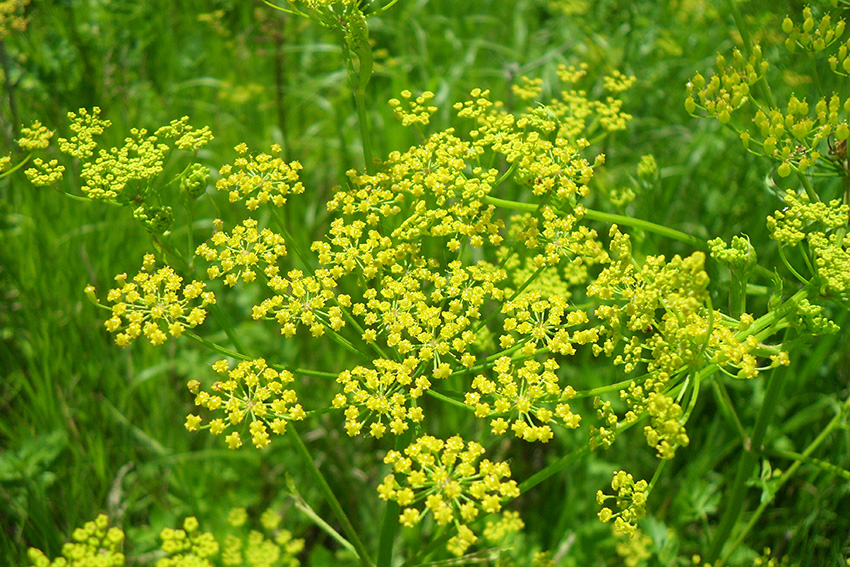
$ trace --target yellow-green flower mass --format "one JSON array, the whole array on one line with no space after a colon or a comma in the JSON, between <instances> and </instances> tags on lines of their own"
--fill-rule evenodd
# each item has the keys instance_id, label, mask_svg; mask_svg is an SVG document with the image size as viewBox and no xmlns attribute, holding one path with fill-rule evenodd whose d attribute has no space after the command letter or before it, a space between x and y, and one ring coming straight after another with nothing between
<instances>
[{"instance_id":1,"label":"yellow-green flower mass","mask_svg":"<svg viewBox=\"0 0 850 567\"><path fill-rule=\"evenodd\" d=\"M241 361L232 369L227 360L221 360L212 365L213 369L222 378L212 384L209 391L201 389L201 383L197 380L189 381L188 388L195 396L195 405L213 412L221 412L225 417L216 417L206 422L198 415L191 414L187 416L185 425L188 430L208 429L211 434L216 436L247 422L252 444L258 448L264 448L270 444L270 433L284 435L288 421L304 419L307 415L299 403L296 392L287 387L295 381L292 373L286 370L278 371L268 366L263 358L250 361ZM242 447L240 431L233 430L225 438L230 449Z\"/></svg>"},{"instance_id":2,"label":"yellow-green flower mass","mask_svg":"<svg viewBox=\"0 0 850 567\"><path fill-rule=\"evenodd\" d=\"M28 555L32 567L119 567L125 565L125 557L122 551L125 534L120 528L109 526L109 518L104 514L99 514L95 520L86 522L84 526L75 530L72 535L72 541L64 545L62 551L62 556L52 561L41 551L30 547Z\"/></svg>"},{"instance_id":3,"label":"yellow-green flower mass","mask_svg":"<svg viewBox=\"0 0 850 567\"><path fill-rule=\"evenodd\" d=\"M153 272L155 260L151 254L145 258L143 269L128 282L126 273L115 277L119 287L111 289L106 298L112 305L112 315L105 323L107 330L116 334L116 343L120 346L125 346L143 334L154 345L163 344L168 336L179 337L186 328L193 328L205 321L207 305L215 304L215 297L212 291L205 291L205 283L197 281L184 285L183 280L171 267L164 267Z\"/></svg>"},{"instance_id":4,"label":"yellow-green flower mass","mask_svg":"<svg viewBox=\"0 0 850 567\"><path fill-rule=\"evenodd\" d=\"M420 437L402 452L391 450L383 461L393 468L377 489L381 499L396 501L402 508L399 520L405 527L413 527L430 515L439 526L454 524L459 532L448 543L449 551L461 556L469 546L477 541L477 537L468 526L481 514L495 514L502 511L502 503L519 496L519 489L515 481L510 479L510 469L507 463L495 463L481 458L485 448L473 441L465 443L459 435L445 440L426 435Z\"/></svg>"},{"instance_id":5,"label":"yellow-green flower mass","mask_svg":"<svg viewBox=\"0 0 850 567\"><path fill-rule=\"evenodd\" d=\"M271 154L262 153L255 155L248 155L248 147L241 143L235 150L241 155L230 165L222 166L219 171L221 177L216 184L218 190L227 191L231 202L243 201L248 210L254 211L262 204L271 203L279 207L287 203L286 195L303 193L304 187L299 180L299 171L303 168L299 162L286 163L282 158L274 156L282 151L281 146L273 145Z\"/></svg>"}]
</instances>

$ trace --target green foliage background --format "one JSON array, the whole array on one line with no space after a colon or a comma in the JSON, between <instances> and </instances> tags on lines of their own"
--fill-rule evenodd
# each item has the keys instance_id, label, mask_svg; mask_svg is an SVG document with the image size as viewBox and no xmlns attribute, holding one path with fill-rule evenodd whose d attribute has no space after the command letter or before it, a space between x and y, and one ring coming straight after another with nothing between
<instances>
[{"instance_id":1,"label":"green foliage background","mask_svg":"<svg viewBox=\"0 0 850 567\"><path fill-rule=\"evenodd\" d=\"M0 182L0 565L22 565L30 545L56 556L71 530L104 510L122 524L142 557L156 548L158 531L196 514L209 529L220 528L230 506L261 510L274 503L292 508L285 480L307 478L299 463L287 458L287 441L276 441L268 454L229 451L206 437L186 434L182 417L192 409L185 383L214 359L191 343L157 349L141 343L119 350L81 291L88 283L107 290L115 273L135 271L150 238L124 210L66 200L52 191L32 188L20 172ZM588 63L591 79L617 69L638 77L624 108L635 117L628 128L606 140L607 163L595 177L589 206L641 218L704 238L748 233L766 266L775 252L763 219L777 207L778 182L770 164L744 152L739 141L715 121L690 119L683 107L684 85L694 73L711 67L718 52L727 52L741 42L726 4L706 1L404 0L369 26L377 59L369 93L377 156L417 143L412 131L396 123L386 102L404 89L436 92L437 126L448 126L452 104L478 86L511 105L510 85L522 76L553 78L557 63ZM18 127L37 119L62 133L68 111L99 105L113 124L108 134L116 144L132 126L151 129L187 114L194 126L208 125L217 137L201 154L202 162L215 168L233 158L236 143L258 148L281 142L289 159L301 160L307 196L291 200L285 212L305 250L329 223L324 204L349 167L360 167L357 123L339 50L329 32L307 21L284 16L257 2L233 0L70 1L38 0L27 7L28 30L2 39L5 81L0 102L0 156L14 151ZM682 449L657 488L645 529L662 551L650 564L667 564L708 547L708 522L716 523L724 489L734 474L740 442L709 396L703 396L692 419L690 447ZM596 520L595 491L607 484L618 462L644 463L651 472L654 458L637 433L613 452L597 452L519 500L528 528L527 550L562 550L565 565L618 565L610 529ZM762 519L739 558L743 561L766 545L805 565L840 565L850 553L850 481L816 466L803 466ZM806 346L793 360L794 376L767 436L767 450L798 450L831 419L848 393L850 349L846 311L833 315L845 330ZM338 485L337 493L368 534L379 503L372 487L379 481L363 472L374 448L369 440L347 441L330 415L314 421L305 436L324 457L323 469ZM799 2L739 2L748 24L779 63L788 90L813 98L842 86L813 82L806 57L784 57L778 25L786 13L799 14ZM335 544L291 508L287 526L307 539L308 565L333 565ZM636 165L645 154L655 155L660 174L626 207L617 207L608 197L636 176ZM752 424L765 387L762 378L728 384L744 423ZM289 340L280 355L307 368L346 353ZM614 370L596 358L578 356L569 371L606 385L615 380ZM634 234L635 254L689 253L685 245L648 234ZM850 468L850 436L844 428L815 457ZM517 478L555 456L537 447L513 454ZM770 488L767 477L746 494L752 509ZM264 335L246 325L239 336L264 351ZM297 483L305 500L325 512L309 485ZM721 282L729 275L715 267L711 279Z\"/></svg>"}]
</instances>

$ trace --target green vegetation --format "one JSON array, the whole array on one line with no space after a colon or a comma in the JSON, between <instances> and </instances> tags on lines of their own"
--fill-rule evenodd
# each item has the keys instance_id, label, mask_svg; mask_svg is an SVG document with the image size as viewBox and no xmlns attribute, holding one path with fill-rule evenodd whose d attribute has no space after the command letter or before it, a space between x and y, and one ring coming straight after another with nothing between
<instances>
[{"instance_id":1,"label":"green vegetation","mask_svg":"<svg viewBox=\"0 0 850 567\"><path fill-rule=\"evenodd\" d=\"M331 0L167 2L12 0L0 3L0 549L0 565L323 566L850 565L850 396L850 299L849 32L844 29L848 3L573 0Z\"/></svg>"}]
</instances>

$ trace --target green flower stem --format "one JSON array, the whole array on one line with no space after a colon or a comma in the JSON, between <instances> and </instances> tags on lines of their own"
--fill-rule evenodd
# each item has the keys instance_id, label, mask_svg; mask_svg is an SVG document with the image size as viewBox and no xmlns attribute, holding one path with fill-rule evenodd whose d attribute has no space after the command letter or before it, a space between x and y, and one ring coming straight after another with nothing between
<instances>
[{"instance_id":1,"label":"green flower stem","mask_svg":"<svg viewBox=\"0 0 850 567\"><path fill-rule=\"evenodd\" d=\"M237 351L232 350L211 341L189 331L184 331L184 335L208 348L225 356L240 360L248 361L252 360L252 357ZM270 365L278 370L285 370L307 376L336 379L338 375L333 373L301 368L293 368L282 365Z\"/></svg>"},{"instance_id":2,"label":"green flower stem","mask_svg":"<svg viewBox=\"0 0 850 567\"><path fill-rule=\"evenodd\" d=\"M320 529L326 533L352 554L357 556L357 552L353 545L340 534L326 521L308 505L296 488L293 479L287 476L287 486L295 502L296 508L306 515Z\"/></svg>"},{"instance_id":3,"label":"green flower stem","mask_svg":"<svg viewBox=\"0 0 850 567\"><path fill-rule=\"evenodd\" d=\"M591 452L589 444L584 446L569 453L558 460L542 469L527 479L519 485L520 492L524 493L570 465ZM617 425L617 435L629 429L641 421L647 414L645 411L639 418L629 423L622 423Z\"/></svg>"},{"instance_id":4,"label":"green flower stem","mask_svg":"<svg viewBox=\"0 0 850 567\"><path fill-rule=\"evenodd\" d=\"M727 505L705 561L714 565L721 553L744 506L748 481L756 464L767 427L775 412L786 376L790 373L789 369L785 368L772 373L768 379L768 387L751 436L741 457L735 478L726 498Z\"/></svg>"},{"instance_id":5,"label":"green flower stem","mask_svg":"<svg viewBox=\"0 0 850 567\"><path fill-rule=\"evenodd\" d=\"M13 167L7 170L0 173L0 179L10 175L16 171L24 166L31 159L33 154L30 153L20 162ZM86 201L89 199L85 199Z\"/></svg>"},{"instance_id":6,"label":"green flower stem","mask_svg":"<svg viewBox=\"0 0 850 567\"><path fill-rule=\"evenodd\" d=\"M736 335L736 339L742 341L751 335L757 335L773 327L778 324L787 316L793 313L801 301L809 296L810 291L810 287L804 287L776 308L754 321L752 325L743 331L739 331ZM768 333L765 337L770 335L772 333Z\"/></svg>"},{"instance_id":7,"label":"green flower stem","mask_svg":"<svg viewBox=\"0 0 850 567\"><path fill-rule=\"evenodd\" d=\"M708 250L707 242L696 237L668 227L647 221L617 214L607 213L581 207L581 212L584 218L597 221L628 226L640 229L686 243L700 250ZM495 206L507 209L528 212L533 212L537 210L537 205L529 203L524 203L502 199L490 196L485 196L484 201Z\"/></svg>"},{"instance_id":8,"label":"green flower stem","mask_svg":"<svg viewBox=\"0 0 850 567\"><path fill-rule=\"evenodd\" d=\"M722 413L734 424L742 441L744 443L748 437L742 423L735 410L725 386L720 380L713 380L712 384L715 394L715 396Z\"/></svg>"},{"instance_id":9,"label":"green flower stem","mask_svg":"<svg viewBox=\"0 0 850 567\"><path fill-rule=\"evenodd\" d=\"M653 489L660 477L666 465L670 461L667 459L662 459L659 463L653 476L644 494L648 497L651 493Z\"/></svg>"},{"instance_id":10,"label":"green flower stem","mask_svg":"<svg viewBox=\"0 0 850 567\"><path fill-rule=\"evenodd\" d=\"M340 35L340 40L342 47L344 60L348 71L350 83L355 102L359 126L366 171L371 175L375 173L375 165L371 143L370 130L365 103L365 90L362 86L360 71L356 71L354 67L353 56L347 44L344 36Z\"/></svg>"},{"instance_id":11,"label":"green flower stem","mask_svg":"<svg viewBox=\"0 0 850 567\"><path fill-rule=\"evenodd\" d=\"M295 443L296 448L315 480L320 491L324 495L344 533L355 549L361 564L365 567L375 567L364 545L323 475L316 465L312 456L296 428L291 426L288 430Z\"/></svg>"},{"instance_id":12,"label":"green flower stem","mask_svg":"<svg viewBox=\"0 0 850 567\"><path fill-rule=\"evenodd\" d=\"M791 479L801 465L808 462L814 463L810 456L827 438L834 430L840 427L850 409L850 397L848 397L838 412L817 437L796 459L794 463L784 472L776 482L774 494ZM726 553L715 565L715 567L722 567L734 551L746 537L769 505L773 502L773 497L761 502L741 532L730 545ZM847 479L850 473L844 469L838 469L838 467L830 466L830 471Z\"/></svg>"},{"instance_id":13,"label":"green flower stem","mask_svg":"<svg viewBox=\"0 0 850 567\"><path fill-rule=\"evenodd\" d=\"M739 10L736 0L729 0L728 3L732 13L735 24L741 36L747 56L751 56L753 52L753 43L752 36ZM769 85L766 80L763 78L756 83L758 88L761 90L770 107L775 108L776 103Z\"/></svg>"},{"instance_id":14,"label":"green flower stem","mask_svg":"<svg viewBox=\"0 0 850 567\"><path fill-rule=\"evenodd\" d=\"M632 379L632 378L613 384L592 389L585 391L578 391L574 397L574 399L584 398L596 396L610 392L625 389L629 384L651 374L645 374L645 375Z\"/></svg>"},{"instance_id":15,"label":"green flower stem","mask_svg":"<svg viewBox=\"0 0 850 567\"><path fill-rule=\"evenodd\" d=\"M429 388L425 392L430 396L434 398L442 401L459 408L470 411L474 410L462 402L456 399Z\"/></svg>"},{"instance_id":16,"label":"green flower stem","mask_svg":"<svg viewBox=\"0 0 850 567\"><path fill-rule=\"evenodd\" d=\"M827 474L836 475L850 482L850 470L846 469L824 460L810 457L805 454L791 451L772 450L767 452L768 455L793 461L798 461L802 464L808 464L818 468Z\"/></svg>"},{"instance_id":17,"label":"green flower stem","mask_svg":"<svg viewBox=\"0 0 850 567\"><path fill-rule=\"evenodd\" d=\"M392 563L393 550L399 527L399 519L400 505L394 500L387 500L381 526L377 559L377 567L390 567ZM395 450L402 452L410 443L412 436L412 431L408 430L402 435L396 437L395 446Z\"/></svg>"},{"instance_id":18,"label":"green flower stem","mask_svg":"<svg viewBox=\"0 0 850 567\"><path fill-rule=\"evenodd\" d=\"M295 244L295 240L286 227L286 225L274 206L267 207L271 212L276 224L283 234L286 242L289 243L298 258L309 272L314 276L315 273L312 267L300 250Z\"/></svg>"}]
</instances>

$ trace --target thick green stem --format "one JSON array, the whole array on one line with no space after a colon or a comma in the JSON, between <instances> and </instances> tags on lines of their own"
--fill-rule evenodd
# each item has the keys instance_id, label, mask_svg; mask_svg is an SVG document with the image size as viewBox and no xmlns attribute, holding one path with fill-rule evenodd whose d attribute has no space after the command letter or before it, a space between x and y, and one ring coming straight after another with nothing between
<instances>
[{"instance_id":1,"label":"thick green stem","mask_svg":"<svg viewBox=\"0 0 850 567\"><path fill-rule=\"evenodd\" d=\"M316 465L312 456L295 427L291 426L288 431L295 443L296 448L302 457L305 464L315 480L320 491L324 496L343 531L356 550L361 564L365 567L375 567L362 541L342 508L333 491Z\"/></svg>"},{"instance_id":2,"label":"thick green stem","mask_svg":"<svg viewBox=\"0 0 850 567\"><path fill-rule=\"evenodd\" d=\"M709 552L705 562L714 564L721 553L744 506L748 481L756 464L767 427L775 412L785 379L790 370L784 368L772 373L769 379L767 390L752 434L739 463L735 478L726 498L727 505L722 517Z\"/></svg>"}]
</instances>

